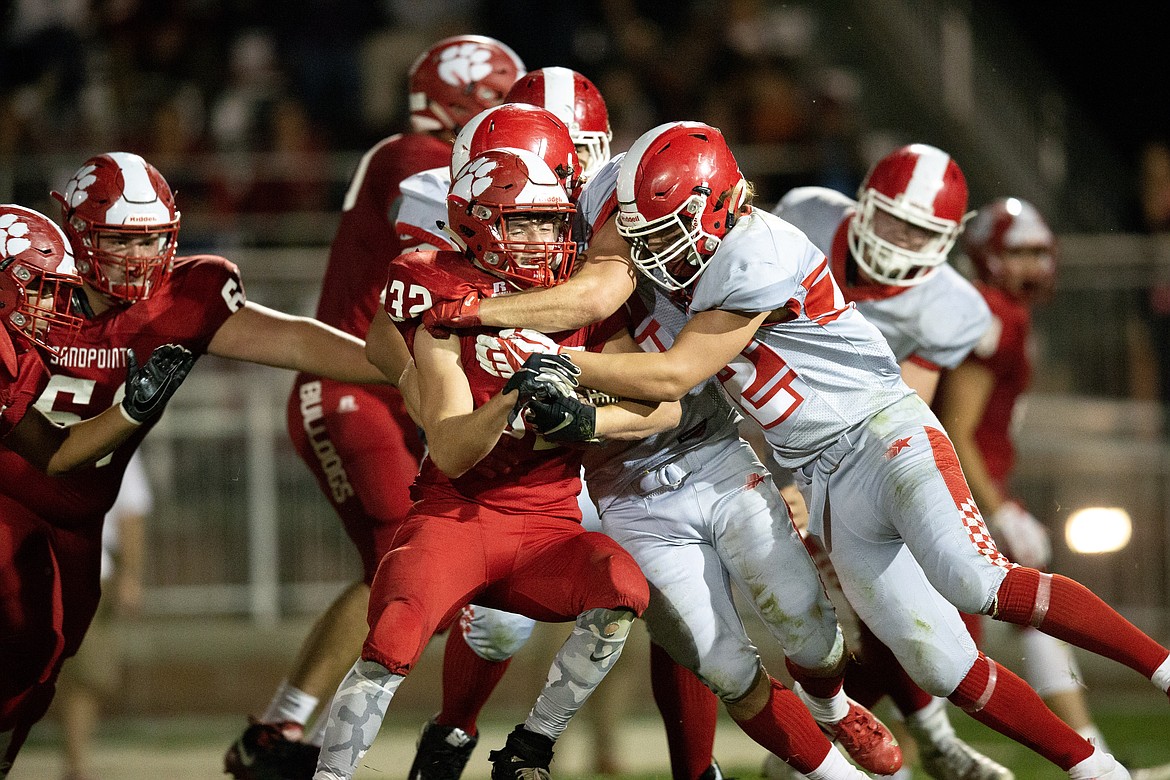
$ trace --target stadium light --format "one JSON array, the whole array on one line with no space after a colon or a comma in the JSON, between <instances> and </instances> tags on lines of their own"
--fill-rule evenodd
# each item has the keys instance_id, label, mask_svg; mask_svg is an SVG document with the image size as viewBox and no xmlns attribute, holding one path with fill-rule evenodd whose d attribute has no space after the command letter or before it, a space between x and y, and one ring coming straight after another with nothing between
<instances>
[{"instance_id":1,"label":"stadium light","mask_svg":"<svg viewBox=\"0 0 1170 780\"><path fill-rule=\"evenodd\" d=\"M1086 554L1094 554L1114 552L1128 546L1132 533L1132 524L1128 511L1117 507L1088 507L1073 512L1068 518L1065 528L1065 535L1068 546L1075 552Z\"/></svg>"}]
</instances>

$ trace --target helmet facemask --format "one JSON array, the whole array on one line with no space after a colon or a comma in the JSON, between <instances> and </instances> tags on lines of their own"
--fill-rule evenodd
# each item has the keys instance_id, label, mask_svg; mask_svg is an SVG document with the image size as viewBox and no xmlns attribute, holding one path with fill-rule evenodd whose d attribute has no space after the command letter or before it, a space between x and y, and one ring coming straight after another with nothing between
<instances>
[{"instance_id":1,"label":"helmet facemask","mask_svg":"<svg viewBox=\"0 0 1170 780\"><path fill-rule=\"evenodd\" d=\"M17 261L10 269L3 269L18 281L19 287L16 305L8 316L8 322L11 328L21 333L29 340L55 355L73 343L82 325L82 319L73 313L74 293L78 291L76 277L52 272L35 271Z\"/></svg>"},{"instance_id":2,"label":"helmet facemask","mask_svg":"<svg viewBox=\"0 0 1170 780\"><path fill-rule=\"evenodd\" d=\"M478 267L502 278L517 289L554 286L568 280L575 263L577 248L570 236L573 209L557 206L543 207L527 205L500 207L489 229L496 240L489 242L489 249L472 259ZM511 237L518 221L551 226L551 238L547 240ZM480 205L472 205L472 215L487 222L492 219L493 209Z\"/></svg>"},{"instance_id":3,"label":"helmet facemask","mask_svg":"<svg viewBox=\"0 0 1170 780\"><path fill-rule=\"evenodd\" d=\"M172 268L177 245L178 221L170 225L88 225L79 219L70 224L81 238L77 262L79 274L94 288L114 299L130 303L150 299Z\"/></svg>"},{"instance_id":4,"label":"helmet facemask","mask_svg":"<svg viewBox=\"0 0 1170 780\"><path fill-rule=\"evenodd\" d=\"M896 286L912 286L927 280L935 268L944 264L962 229L962 222L941 219L893 199L873 189L866 189L860 195L856 213L849 224L848 235L849 246L855 260L870 278L879 283ZM880 219L879 212L927 232L931 235L919 249L912 249L901 246L880 236L875 224Z\"/></svg>"},{"instance_id":5,"label":"helmet facemask","mask_svg":"<svg viewBox=\"0 0 1170 780\"><path fill-rule=\"evenodd\" d=\"M636 210L636 204L621 204L617 222L618 233L630 243L632 262L660 286L672 292L686 289L696 281L720 242L720 238L704 232L701 217L708 201L709 191L700 187L674 212L646 222Z\"/></svg>"}]
</instances>

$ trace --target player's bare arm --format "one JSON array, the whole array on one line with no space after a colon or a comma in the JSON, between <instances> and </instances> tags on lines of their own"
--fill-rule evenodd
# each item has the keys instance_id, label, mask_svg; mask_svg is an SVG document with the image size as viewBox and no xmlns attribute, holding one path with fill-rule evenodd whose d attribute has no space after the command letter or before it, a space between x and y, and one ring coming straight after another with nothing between
<instances>
[{"instance_id":1,"label":"player's bare arm","mask_svg":"<svg viewBox=\"0 0 1170 780\"><path fill-rule=\"evenodd\" d=\"M756 331L769 316L770 312L747 314L718 310L709 310L697 314L689 320L670 349L661 353L644 352L615 354L573 353L569 356L581 369L580 384L622 397L656 401L674 401L683 397L689 390L718 372L750 343Z\"/></svg>"},{"instance_id":2,"label":"player's bare arm","mask_svg":"<svg viewBox=\"0 0 1170 780\"><path fill-rule=\"evenodd\" d=\"M596 432L599 439L624 441L641 439L677 426L681 417L681 405L678 401L646 402L626 399L614 404L597 408ZM628 332L622 331L610 339L603 348L603 354L637 353L642 352Z\"/></svg>"},{"instance_id":3,"label":"player's bare arm","mask_svg":"<svg viewBox=\"0 0 1170 780\"><path fill-rule=\"evenodd\" d=\"M981 420L995 383L993 372L970 358L948 373L939 387L937 405L938 417L951 438L976 503L987 517L993 516L1003 502L1003 497L988 473L980 450L975 439L976 428Z\"/></svg>"},{"instance_id":4,"label":"player's bare arm","mask_svg":"<svg viewBox=\"0 0 1170 780\"><path fill-rule=\"evenodd\" d=\"M45 473L55 476L95 463L125 441L139 426L126 419L114 405L97 416L64 427L53 422L37 409L31 408L4 440L6 445Z\"/></svg>"},{"instance_id":5,"label":"player's bare arm","mask_svg":"<svg viewBox=\"0 0 1170 780\"><path fill-rule=\"evenodd\" d=\"M366 356L369 361L380 369L398 388L402 395L409 414L417 422L420 418L417 372L405 341L385 312L377 312L372 320L366 339Z\"/></svg>"},{"instance_id":6,"label":"player's bare arm","mask_svg":"<svg viewBox=\"0 0 1170 780\"><path fill-rule=\"evenodd\" d=\"M289 315L248 301L244 306L225 320L209 344L208 352L217 356L310 373L344 382L382 384L390 382L380 369L370 363L365 354L364 341L311 318Z\"/></svg>"},{"instance_id":7,"label":"player's bare arm","mask_svg":"<svg viewBox=\"0 0 1170 780\"><path fill-rule=\"evenodd\" d=\"M595 235L588 250L588 258L570 280L556 287L535 289L515 294L486 299L480 303L480 320L484 325L496 327L526 327L547 332L574 330L607 318L624 303L636 286L636 274L628 258L629 247L618 234L611 218Z\"/></svg>"},{"instance_id":8,"label":"player's bare arm","mask_svg":"<svg viewBox=\"0 0 1170 780\"><path fill-rule=\"evenodd\" d=\"M936 368L931 368L913 360L908 359L902 361L899 365L903 381L927 404L932 404L938 385L941 372Z\"/></svg>"},{"instance_id":9,"label":"player's bare arm","mask_svg":"<svg viewBox=\"0 0 1170 780\"><path fill-rule=\"evenodd\" d=\"M422 423L426 435L429 456L438 468L449 477L456 478L470 469L491 451L507 426L508 416L518 398L515 392L498 394L476 409L470 388L460 360L460 344L458 338L436 339L420 327L416 334L414 351L418 373Z\"/></svg>"}]
</instances>

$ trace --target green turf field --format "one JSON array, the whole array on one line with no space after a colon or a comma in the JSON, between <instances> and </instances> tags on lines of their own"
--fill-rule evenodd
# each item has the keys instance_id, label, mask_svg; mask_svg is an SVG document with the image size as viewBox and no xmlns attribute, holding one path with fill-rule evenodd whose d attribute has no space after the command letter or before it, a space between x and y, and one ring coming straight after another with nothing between
<instances>
[{"instance_id":1,"label":"green turf field","mask_svg":"<svg viewBox=\"0 0 1170 780\"><path fill-rule=\"evenodd\" d=\"M240 728L239 718L175 718L156 721L122 720L106 722L101 728L95 766L101 780L210 780L221 777L221 755ZM1092 694L1091 701L1100 725L1116 754L1134 768L1170 762L1170 705L1153 691L1138 689L1123 695ZM659 722L639 716L622 724L615 750L627 771L617 777L629 780L669 780L665 747ZM962 737L1014 770L1019 780L1058 780L1067 776L1024 748L1006 740L955 711L951 717ZM387 724L358 774L358 780L384 780L404 777L413 753L415 726ZM36 731L11 774L9 780L56 780L60 779L59 731L48 721ZM763 751L745 738L730 722L720 724L716 752L728 775L742 779L758 777ZM552 767L555 780L583 780L601 777L588 772L591 760L587 724L574 724L562 740ZM483 780L488 777L487 751L501 744L512 723L488 721L483 728L482 742L464 776L468 780Z\"/></svg>"}]
</instances>

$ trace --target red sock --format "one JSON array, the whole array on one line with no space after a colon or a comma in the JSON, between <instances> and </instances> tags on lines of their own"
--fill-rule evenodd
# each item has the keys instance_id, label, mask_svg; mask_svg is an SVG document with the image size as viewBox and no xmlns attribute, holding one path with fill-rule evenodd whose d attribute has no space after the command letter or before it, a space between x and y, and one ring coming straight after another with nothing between
<instances>
[{"instance_id":1,"label":"red sock","mask_svg":"<svg viewBox=\"0 0 1170 780\"><path fill-rule=\"evenodd\" d=\"M761 711L749 720L737 722L743 731L756 742L800 772L806 774L816 769L824 760L832 746L797 695L783 686L779 681L769 677L771 685L769 701Z\"/></svg>"},{"instance_id":2,"label":"red sock","mask_svg":"<svg viewBox=\"0 0 1170 780\"><path fill-rule=\"evenodd\" d=\"M1168 650L1143 633L1083 585L1064 576L1039 572L1035 569L1020 567L1009 571L997 592L996 619L1021 625L1033 625L1048 634L1076 646L1119 662L1150 678L1159 665L1167 658Z\"/></svg>"},{"instance_id":3,"label":"red sock","mask_svg":"<svg viewBox=\"0 0 1170 780\"><path fill-rule=\"evenodd\" d=\"M828 699L836 695L842 688L844 684L845 665L841 665L840 672L834 675L826 676L822 672L818 677L813 671L798 665L786 658L785 665L795 681L799 683L806 692L815 697Z\"/></svg>"},{"instance_id":4,"label":"red sock","mask_svg":"<svg viewBox=\"0 0 1170 780\"><path fill-rule=\"evenodd\" d=\"M980 652L974 665L949 699L978 721L1026 746L1066 771L1093 753L1093 746L1062 721L1045 706L1038 694L1016 675Z\"/></svg>"},{"instance_id":5,"label":"red sock","mask_svg":"<svg viewBox=\"0 0 1170 780\"><path fill-rule=\"evenodd\" d=\"M650 642L650 675L653 697L665 724L673 780L696 780L712 763L714 737L720 701L699 679L694 673L679 664L658 644Z\"/></svg>"},{"instance_id":6,"label":"red sock","mask_svg":"<svg viewBox=\"0 0 1170 780\"><path fill-rule=\"evenodd\" d=\"M442 676L442 708L435 721L442 726L460 728L470 735L477 734L477 717L510 664L511 658L501 661L491 661L481 658L469 647L457 625L451 627L446 640Z\"/></svg>"}]
</instances>

